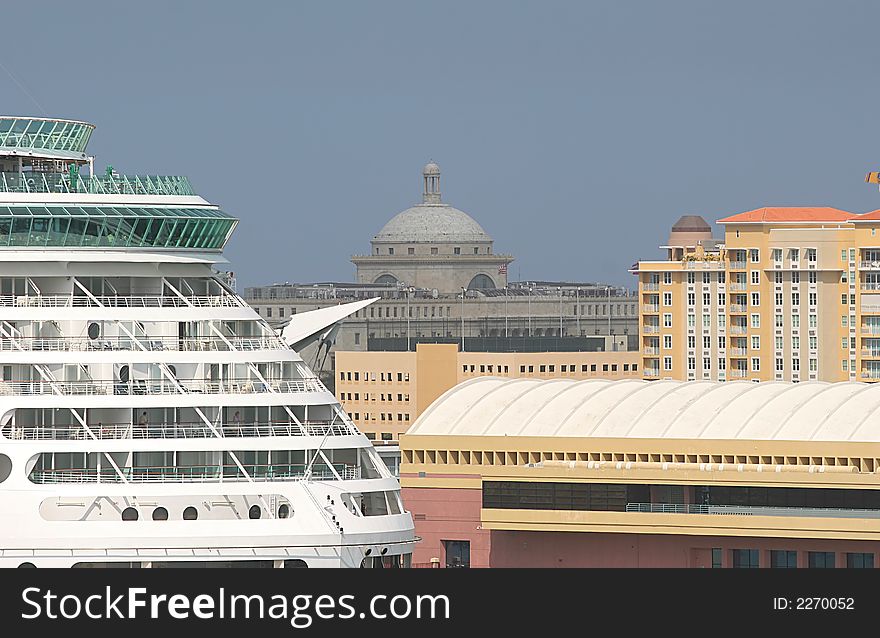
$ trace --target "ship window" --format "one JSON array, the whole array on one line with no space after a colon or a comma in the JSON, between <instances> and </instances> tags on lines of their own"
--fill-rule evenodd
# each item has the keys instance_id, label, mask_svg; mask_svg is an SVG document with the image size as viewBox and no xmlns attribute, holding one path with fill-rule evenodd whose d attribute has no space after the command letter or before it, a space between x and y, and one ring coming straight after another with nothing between
<instances>
[{"instance_id":1,"label":"ship window","mask_svg":"<svg viewBox=\"0 0 880 638\"><path fill-rule=\"evenodd\" d=\"M152 515L152 519L155 521L163 521L168 520L168 512L166 508L162 507L158 507L153 510Z\"/></svg>"},{"instance_id":2,"label":"ship window","mask_svg":"<svg viewBox=\"0 0 880 638\"><path fill-rule=\"evenodd\" d=\"M298 559L287 559L283 561L283 568L308 568L308 564L304 560Z\"/></svg>"},{"instance_id":3,"label":"ship window","mask_svg":"<svg viewBox=\"0 0 880 638\"><path fill-rule=\"evenodd\" d=\"M122 515L122 521L138 521L138 511L132 507L128 507L123 510Z\"/></svg>"},{"instance_id":4,"label":"ship window","mask_svg":"<svg viewBox=\"0 0 880 638\"><path fill-rule=\"evenodd\" d=\"M4 481L10 476L12 467L12 463L10 457L4 454L0 454L0 484Z\"/></svg>"},{"instance_id":5,"label":"ship window","mask_svg":"<svg viewBox=\"0 0 880 638\"><path fill-rule=\"evenodd\" d=\"M36 568L36 567L33 563L29 562L24 562L20 564L19 563L18 568Z\"/></svg>"},{"instance_id":6,"label":"ship window","mask_svg":"<svg viewBox=\"0 0 880 638\"><path fill-rule=\"evenodd\" d=\"M198 516L198 512L195 507L189 506L183 512L183 520L197 520Z\"/></svg>"},{"instance_id":7,"label":"ship window","mask_svg":"<svg viewBox=\"0 0 880 638\"><path fill-rule=\"evenodd\" d=\"M100 324L93 322L88 325L88 335L91 340L97 339L100 335Z\"/></svg>"},{"instance_id":8,"label":"ship window","mask_svg":"<svg viewBox=\"0 0 880 638\"><path fill-rule=\"evenodd\" d=\"M254 505L250 507L248 514L250 519L261 519L262 510L259 505Z\"/></svg>"},{"instance_id":9,"label":"ship window","mask_svg":"<svg viewBox=\"0 0 880 638\"><path fill-rule=\"evenodd\" d=\"M289 505L285 504L279 505L278 514L278 518L284 519L289 518L290 514L290 510Z\"/></svg>"}]
</instances>

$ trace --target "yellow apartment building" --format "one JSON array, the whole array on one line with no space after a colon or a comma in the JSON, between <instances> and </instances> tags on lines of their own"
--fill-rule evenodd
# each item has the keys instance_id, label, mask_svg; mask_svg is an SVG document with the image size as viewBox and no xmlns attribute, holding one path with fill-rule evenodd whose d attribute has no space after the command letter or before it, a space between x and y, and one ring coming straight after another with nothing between
<instances>
[{"instance_id":1,"label":"yellow apartment building","mask_svg":"<svg viewBox=\"0 0 880 638\"><path fill-rule=\"evenodd\" d=\"M792 207L758 209L720 219L725 239L713 240L710 226L699 216L684 216L674 225L666 246L666 260L638 262L640 309L640 339L644 378L770 381L875 381L880 379L880 237L875 233L880 223L880 211L856 214L834 208Z\"/></svg>"},{"instance_id":2,"label":"yellow apartment building","mask_svg":"<svg viewBox=\"0 0 880 638\"><path fill-rule=\"evenodd\" d=\"M462 381L483 376L510 378L566 379L579 380L596 378L619 379L641 379L641 354L635 351L567 352L460 352L457 344L417 344L415 351L344 351L335 353L336 395L359 429L376 442L395 442L435 399Z\"/></svg>"}]
</instances>

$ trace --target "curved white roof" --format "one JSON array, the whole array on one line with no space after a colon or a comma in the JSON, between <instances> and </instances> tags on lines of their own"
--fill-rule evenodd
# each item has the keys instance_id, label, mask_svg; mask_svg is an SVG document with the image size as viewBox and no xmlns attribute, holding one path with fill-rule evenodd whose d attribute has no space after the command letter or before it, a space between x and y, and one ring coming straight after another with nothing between
<instances>
[{"instance_id":1,"label":"curved white roof","mask_svg":"<svg viewBox=\"0 0 880 638\"><path fill-rule=\"evenodd\" d=\"M880 384L811 382L795 384L779 382L752 383L747 381L720 383L707 381L573 380L504 379L495 377L482 377L462 383L443 394L416 420L407 435L544 436L620 438L718 439L880 442Z\"/></svg>"}]
</instances>

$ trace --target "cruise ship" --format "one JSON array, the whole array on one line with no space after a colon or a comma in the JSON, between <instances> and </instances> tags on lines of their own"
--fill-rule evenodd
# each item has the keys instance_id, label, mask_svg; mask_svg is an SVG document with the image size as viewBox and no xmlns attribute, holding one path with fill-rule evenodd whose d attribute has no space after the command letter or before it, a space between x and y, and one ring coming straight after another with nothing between
<instances>
[{"instance_id":1,"label":"cruise ship","mask_svg":"<svg viewBox=\"0 0 880 638\"><path fill-rule=\"evenodd\" d=\"M195 193L186 177L123 175L109 167L99 173L86 149L95 126L83 121L26 117L0 117L0 513L0 567L408 567L416 540L412 518L401 502L398 482L328 390L290 346L312 335L328 335L348 310L344 308L316 317L296 317L279 335L238 294L221 252L239 222Z\"/></svg>"}]
</instances>

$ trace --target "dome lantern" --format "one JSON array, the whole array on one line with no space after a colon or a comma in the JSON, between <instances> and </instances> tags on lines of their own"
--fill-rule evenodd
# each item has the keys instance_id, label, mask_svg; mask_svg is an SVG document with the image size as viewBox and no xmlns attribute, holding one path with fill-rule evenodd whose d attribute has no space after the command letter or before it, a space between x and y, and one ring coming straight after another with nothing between
<instances>
[{"instance_id":1,"label":"dome lantern","mask_svg":"<svg viewBox=\"0 0 880 638\"><path fill-rule=\"evenodd\" d=\"M432 161L431 161L423 167L423 179L424 183L423 200L424 204L441 204L440 179L440 166Z\"/></svg>"}]
</instances>

